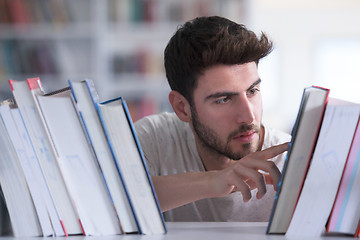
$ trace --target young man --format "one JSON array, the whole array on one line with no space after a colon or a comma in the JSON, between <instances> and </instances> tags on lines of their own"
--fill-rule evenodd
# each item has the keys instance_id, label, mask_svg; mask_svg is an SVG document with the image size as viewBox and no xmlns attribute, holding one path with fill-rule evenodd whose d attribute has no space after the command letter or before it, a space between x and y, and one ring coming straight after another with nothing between
<instances>
[{"instance_id":1,"label":"young man","mask_svg":"<svg viewBox=\"0 0 360 240\"><path fill-rule=\"evenodd\" d=\"M144 118L134 124L142 146L159 200L161 208L167 221L268 221L275 194L274 189L278 183L283 162L290 138L288 134L263 126L262 121L262 102L259 77L257 67L259 60L271 52L272 44L263 33L260 38L243 26L224 18L215 16L197 18L181 26L170 40L165 50L165 63L166 75L171 88L169 99L175 113L164 113ZM272 183L272 187L265 186Z\"/></svg>"}]
</instances>

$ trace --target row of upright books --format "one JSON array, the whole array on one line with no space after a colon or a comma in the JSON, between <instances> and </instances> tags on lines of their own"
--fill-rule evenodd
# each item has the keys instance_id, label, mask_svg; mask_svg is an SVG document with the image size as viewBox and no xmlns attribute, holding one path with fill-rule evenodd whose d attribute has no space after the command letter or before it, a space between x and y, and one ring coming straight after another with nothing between
<instances>
[{"instance_id":1,"label":"row of upright books","mask_svg":"<svg viewBox=\"0 0 360 240\"><path fill-rule=\"evenodd\" d=\"M133 73L144 74L155 74L164 72L162 61L162 55L152 52L146 49L142 49L140 50L136 50L136 52L128 54L115 54L112 60L112 72L115 74Z\"/></svg>"},{"instance_id":2,"label":"row of upright books","mask_svg":"<svg viewBox=\"0 0 360 240\"><path fill-rule=\"evenodd\" d=\"M0 74L3 75L27 74L31 74L35 72L39 74L57 74L61 71L62 63L56 61L55 54L55 47L54 43L50 41L40 40L35 41L23 40L7 39L9 40L0 40Z\"/></svg>"},{"instance_id":3,"label":"row of upright books","mask_svg":"<svg viewBox=\"0 0 360 240\"><path fill-rule=\"evenodd\" d=\"M104 102L100 102L92 80L76 81L69 81L69 87L45 94L39 78L32 78L25 81L9 80L14 99L3 100L0 107L0 170L1 198L0 196L1 230L2 235L25 236L56 236L89 235L100 236L132 233L145 234L166 234L166 227L138 140L135 133L126 103L121 97Z\"/></svg>"},{"instance_id":4,"label":"row of upright books","mask_svg":"<svg viewBox=\"0 0 360 240\"><path fill-rule=\"evenodd\" d=\"M183 22L189 19L195 18L196 16L215 15L232 15L233 18L243 18L246 7L246 2L242 0L187 0L183 1L171 0L166 1L156 0L108 0L108 11L107 15L110 22L121 23L145 23L178 22Z\"/></svg>"},{"instance_id":5,"label":"row of upright books","mask_svg":"<svg viewBox=\"0 0 360 240\"><path fill-rule=\"evenodd\" d=\"M267 234L284 234L288 237L319 237L325 235L345 235L359 237L360 222L360 128L359 124L360 104L329 97L329 89L317 87L310 87L305 89L303 95L298 114L292 133L292 138L278 188L267 230Z\"/></svg>"},{"instance_id":6,"label":"row of upright books","mask_svg":"<svg viewBox=\"0 0 360 240\"><path fill-rule=\"evenodd\" d=\"M91 10L89 2L85 0L72 1L66 0L29 0L25 1L19 0L0 0L0 24L31 24L36 23L59 24L63 24L77 22L86 22L90 21L91 14Z\"/></svg>"}]
</instances>

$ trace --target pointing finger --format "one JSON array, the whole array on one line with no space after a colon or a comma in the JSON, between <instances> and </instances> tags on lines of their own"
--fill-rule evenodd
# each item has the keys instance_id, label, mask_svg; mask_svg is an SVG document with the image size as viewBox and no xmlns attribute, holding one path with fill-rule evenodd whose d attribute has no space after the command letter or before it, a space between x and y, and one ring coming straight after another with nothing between
<instances>
[{"instance_id":1,"label":"pointing finger","mask_svg":"<svg viewBox=\"0 0 360 240\"><path fill-rule=\"evenodd\" d=\"M258 152L257 153L257 157L263 159L263 160L267 160L277 156L278 155L288 150L289 144L288 142L279 145L273 146L262 151Z\"/></svg>"}]
</instances>

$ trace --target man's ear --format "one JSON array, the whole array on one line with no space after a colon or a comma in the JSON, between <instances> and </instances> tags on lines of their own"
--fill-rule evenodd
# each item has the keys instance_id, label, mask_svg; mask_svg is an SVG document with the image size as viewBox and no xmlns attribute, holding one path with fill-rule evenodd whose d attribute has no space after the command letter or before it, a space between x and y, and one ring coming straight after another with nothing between
<instances>
[{"instance_id":1,"label":"man's ear","mask_svg":"<svg viewBox=\"0 0 360 240\"><path fill-rule=\"evenodd\" d=\"M171 91L169 94L169 101L174 111L179 118L181 120L185 122L190 122L191 120L191 114L190 105L189 103L183 95L176 91Z\"/></svg>"}]
</instances>

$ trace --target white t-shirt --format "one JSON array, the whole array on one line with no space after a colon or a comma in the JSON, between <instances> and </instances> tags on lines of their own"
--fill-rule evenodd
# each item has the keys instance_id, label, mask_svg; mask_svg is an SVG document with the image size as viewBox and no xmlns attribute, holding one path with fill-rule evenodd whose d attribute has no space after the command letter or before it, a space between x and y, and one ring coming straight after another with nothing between
<instances>
[{"instance_id":1,"label":"white t-shirt","mask_svg":"<svg viewBox=\"0 0 360 240\"><path fill-rule=\"evenodd\" d=\"M158 176L198 171L205 171L204 167L201 161L196 148L195 139L189 124L181 121L174 113L162 113L144 118L135 123L135 127L149 170L151 176ZM164 215L166 221L245 221L249 222L254 221L268 221L269 219L275 195L274 187L269 185L267 188L267 192L263 198L259 200L255 198L256 189L252 191L253 198L248 202L244 203L240 192L233 193L225 197L204 199L167 211ZM264 143L262 149L265 149L271 146L290 141L290 135L283 132L265 127L265 132ZM282 169L286 153L272 159L281 171Z\"/></svg>"}]
</instances>

